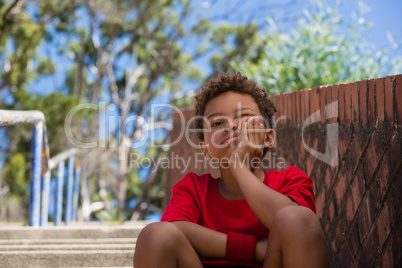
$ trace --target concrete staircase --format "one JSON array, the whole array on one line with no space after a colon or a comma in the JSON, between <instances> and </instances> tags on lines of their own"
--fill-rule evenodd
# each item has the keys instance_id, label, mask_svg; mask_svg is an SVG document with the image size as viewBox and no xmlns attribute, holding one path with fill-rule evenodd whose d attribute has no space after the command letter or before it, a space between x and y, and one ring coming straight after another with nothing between
<instances>
[{"instance_id":1,"label":"concrete staircase","mask_svg":"<svg viewBox=\"0 0 402 268\"><path fill-rule=\"evenodd\" d=\"M67 267L133 267L133 255L137 236L142 228L148 223L146 222L140 222L116 226L98 225L79 225L68 227L48 227L44 228L13 226L0 226L0 267L5 268L14 267L18 268Z\"/></svg>"}]
</instances>

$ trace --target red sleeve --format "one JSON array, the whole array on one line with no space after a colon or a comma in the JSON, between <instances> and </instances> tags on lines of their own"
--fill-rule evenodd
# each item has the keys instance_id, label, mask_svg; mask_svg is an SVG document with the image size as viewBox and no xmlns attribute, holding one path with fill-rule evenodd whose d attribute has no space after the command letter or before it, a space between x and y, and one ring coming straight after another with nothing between
<instances>
[{"instance_id":1,"label":"red sleeve","mask_svg":"<svg viewBox=\"0 0 402 268\"><path fill-rule=\"evenodd\" d=\"M309 208L316 213L313 185L312 179L301 170L295 166L291 166L286 170L280 173L285 173L283 179L279 192L290 198L301 206L304 206Z\"/></svg>"},{"instance_id":2,"label":"red sleeve","mask_svg":"<svg viewBox=\"0 0 402 268\"><path fill-rule=\"evenodd\" d=\"M200 217L200 205L194 180L197 176L193 173L187 173L183 179L176 183L172 190L173 191L171 201L167 206L162 216L161 221L188 221L192 222L197 223Z\"/></svg>"}]
</instances>

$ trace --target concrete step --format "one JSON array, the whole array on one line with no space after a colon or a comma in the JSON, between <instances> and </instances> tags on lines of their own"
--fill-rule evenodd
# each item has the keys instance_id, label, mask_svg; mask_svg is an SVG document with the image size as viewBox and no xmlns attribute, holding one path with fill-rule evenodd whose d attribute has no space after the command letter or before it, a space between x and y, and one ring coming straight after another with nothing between
<instances>
[{"instance_id":1,"label":"concrete step","mask_svg":"<svg viewBox=\"0 0 402 268\"><path fill-rule=\"evenodd\" d=\"M44 228L34 227L10 226L0 226L0 268L11 268L16 267L20 268L53 267L132 267L133 263L133 256L137 237L142 228L148 223L145 222L141 224L128 224L116 226L96 225L79 225L68 227L48 227Z\"/></svg>"},{"instance_id":2,"label":"concrete step","mask_svg":"<svg viewBox=\"0 0 402 268\"><path fill-rule=\"evenodd\" d=\"M4 268L23 267L36 268L59 267L132 267L132 263L134 250L91 250L87 251L79 250L67 250L45 251L37 251L33 250L31 251L12 251L0 252L0 267Z\"/></svg>"},{"instance_id":3,"label":"concrete step","mask_svg":"<svg viewBox=\"0 0 402 268\"><path fill-rule=\"evenodd\" d=\"M128 244L135 245L137 238L119 238L115 239L115 238L92 239L87 239L83 238L81 239L18 239L4 240L0 240L0 246L5 245L46 245L51 244L55 245L70 244L120 244L120 245L124 244Z\"/></svg>"},{"instance_id":4,"label":"concrete step","mask_svg":"<svg viewBox=\"0 0 402 268\"><path fill-rule=\"evenodd\" d=\"M97 244L66 244L62 245L58 244L57 245L51 244L43 245L0 245L0 251L27 251L31 250L40 251L46 251L69 250L84 250L88 251L95 250L130 250L134 249L135 245L127 244Z\"/></svg>"},{"instance_id":5,"label":"concrete step","mask_svg":"<svg viewBox=\"0 0 402 268\"><path fill-rule=\"evenodd\" d=\"M23 239L76 239L85 238L89 239L110 238L136 238L141 230L145 226L137 226L123 225L121 226L82 226L60 227L47 227L43 228L37 227L0 227L0 240Z\"/></svg>"}]
</instances>

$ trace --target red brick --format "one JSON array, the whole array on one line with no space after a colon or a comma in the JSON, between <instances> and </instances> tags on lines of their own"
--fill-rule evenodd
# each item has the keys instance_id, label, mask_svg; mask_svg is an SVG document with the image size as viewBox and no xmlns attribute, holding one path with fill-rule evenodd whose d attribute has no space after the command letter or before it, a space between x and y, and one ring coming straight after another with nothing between
<instances>
[{"instance_id":1,"label":"red brick","mask_svg":"<svg viewBox=\"0 0 402 268\"><path fill-rule=\"evenodd\" d=\"M375 94L376 88L376 79L372 79L368 80L368 105L367 109L368 113L368 123L373 126L376 125L377 116L376 115L376 107L375 98L376 92Z\"/></svg>"},{"instance_id":2,"label":"red brick","mask_svg":"<svg viewBox=\"0 0 402 268\"><path fill-rule=\"evenodd\" d=\"M385 111L386 119L389 124L393 124L394 122L394 106L393 108L394 85L395 77L393 76L387 76L385 80Z\"/></svg>"},{"instance_id":3,"label":"red brick","mask_svg":"<svg viewBox=\"0 0 402 268\"><path fill-rule=\"evenodd\" d=\"M325 231L326 237L328 233L330 228L330 223L331 222L327 221L325 223Z\"/></svg>"},{"instance_id":4,"label":"red brick","mask_svg":"<svg viewBox=\"0 0 402 268\"><path fill-rule=\"evenodd\" d=\"M353 225L349 233L348 240L349 246L353 256L355 256L360 246L361 246L359 242L359 233L357 225Z\"/></svg>"},{"instance_id":5,"label":"red brick","mask_svg":"<svg viewBox=\"0 0 402 268\"><path fill-rule=\"evenodd\" d=\"M352 113L352 122L354 125L359 124L359 92L360 82L355 82L351 84L351 95Z\"/></svg>"},{"instance_id":6,"label":"red brick","mask_svg":"<svg viewBox=\"0 0 402 268\"><path fill-rule=\"evenodd\" d=\"M283 115L284 117L284 113L283 98L283 94L276 95L278 96L278 119L282 117ZM285 121L281 119L276 123L281 124L285 123L283 122Z\"/></svg>"},{"instance_id":7,"label":"red brick","mask_svg":"<svg viewBox=\"0 0 402 268\"><path fill-rule=\"evenodd\" d=\"M378 215L380 211L381 206L383 202L381 194L380 185L379 181L378 180L374 180L373 182L367 190L368 197L370 200L370 213L372 216L373 217L378 217Z\"/></svg>"},{"instance_id":8,"label":"red brick","mask_svg":"<svg viewBox=\"0 0 402 268\"><path fill-rule=\"evenodd\" d=\"M300 108L301 100L300 102L301 93L300 91L296 91L295 94L295 103L296 101L295 105L296 109L295 112L296 116L295 119L297 124L301 123L301 106Z\"/></svg>"},{"instance_id":9,"label":"red brick","mask_svg":"<svg viewBox=\"0 0 402 268\"><path fill-rule=\"evenodd\" d=\"M347 198L346 205L346 214L348 222L351 222L354 216L355 212L353 205L353 202L352 197L350 194Z\"/></svg>"},{"instance_id":10,"label":"red brick","mask_svg":"<svg viewBox=\"0 0 402 268\"><path fill-rule=\"evenodd\" d=\"M401 147L401 143L399 137L395 136L385 155L378 173L378 179L380 180L380 184L382 196L386 193L391 185L395 172L402 161L400 157L395 157L402 154Z\"/></svg>"},{"instance_id":11,"label":"red brick","mask_svg":"<svg viewBox=\"0 0 402 268\"><path fill-rule=\"evenodd\" d=\"M362 202L361 208L359 210L357 220L358 218L359 233L360 243L363 243L369 231L372 224L372 219L373 221L370 211L370 203L369 205L370 200L368 198L364 198Z\"/></svg>"},{"instance_id":12,"label":"red brick","mask_svg":"<svg viewBox=\"0 0 402 268\"><path fill-rule=\"evenodd\" d=\"M352 184L352 190L351 195L352 193L352 198L354 213L354 215L356 211L360 204L362 195L362 188L358 177L355 177Z\"/></svg>"},{"instance_id":13,"label":"red brick","mask_svg":"<svg viewBox=\"0 0 402 268\"><path fill-rule=\"evenodd\" d=\"M332 94L333 88L336 86L327 86L326 89L325 105L328 105L332 103Z\"/></svg>"},{"instance_id":14,"label":"red brick","mask_svg":"<svg viewBox=\"0 0 402 268\"><path fill-rule=\"evenodd\" d=\"M381 78L376 80L376 99L377 113L377 117L379 122L384 122L385 118L385 106L384 108L385 102L385 79L383 78Z\"/></svg>"},{"instance_id":15,"label":"red brick","mask_svg":"<svg viewBox=\"0 0 402 268\"><path fill-rule=\"evenodd\" d=\"M336 174L337 169L333 167L329 166L328 166L325 172L325 187L327 192L329 191L334 181Z\"/></svg>"},{"instance_id":16,"label":"red brick","mask_svg":"<svg viewBox=\"0 0 402 268\"><path fill-rule=\"evenodd\" d=\"M297 114L296 101L296 92L292 92L291 95L291 103L290 107L292 112L292 121L293 123L297 123L296 114Z\"/></svg>"},{"instance_id":17,"label":"red brick","mask_svg":"<svg viewBox=\"0 0 402 268\"><path fill-rule=\"evenodd\" d=\"M340 84L339 87L339 122L342 124L346 123L345 122L345 92L346 84Z\"/></svg>"},{"instance_id":18,"label":"red brick","mask_svg":"<svg viewBox=\"0 0 402 268\"><path fill-rule=\"evenodd\" d=\"M280 117L281 113L280 95L280 94L273 96L275 97L275 101L278 111L276 112L276 116L275 120L276 120Z\"/></svg>"},{"instance_id":19,"label":"red brick","mask_svg":"<svg viewBox=\"0 0 402 268\"><path fill-rule=\"evenodd\" d=\"M342 245L344 246L341 248L340 255L339 253L340 258L337 262L337 263L339 266L340 267L352 267L353 261L348 248L346 245ZM348 245L350 245L351 240L348 236L347 241L348 241ZM344 242L343 240L342 242Z\"/></svg>"},{"instance_id":20,"label":"red brick","mask_svg":"<svg viewBox=\"0 0 402 268\"><path fill-rule=\"evenodd\" d=\"M321 161L318 161L317 164L317 168L314 175L315 175L316 180L317 184L317 189L325 192L325 190L322 190L322 186L324 181L326 168L328 165L325 163ZM319 152L321 152L322 151L320 147Z\"/></svg>"},{"instance_id":21,"label":"red brick","mask_svg":"<svg viewBox=\"0 0 402 268\"><path fill-rule=\"evenodd\" d=\"M320 105L320 100L319 87L317 87L313 89L314 95L314 108L313 113L315 114L314 119L314 121L318 121L319 116L320 112L319 113Z\"/></svg>"},{"instance_id":22,"label":"red brick","mask_svg":"<svg viewBox=\"0 0 402 268\"><path fill-rule=\"evenodd\" d=\"M305 115L304 117L305 111L305 106L306 108L305 101L305 90L301 90L300 93L300 123L303 124L305 120Z\"/></svg>"},{"instance_id":23,"label":"red brick","mask_svg":"<svg viewBox=\"0 0 402 268\"><path fill-rule=\"evenodd\" d=\"M332 103L332 95L333 87L335 86L328 86L326 89L326 91L325 96L326 94L325 101L325 106L326 106ZM335 122L334 119L335 118L326 118L326 122L330 123ZM333 115L332 114L333 110L329 110L325 113Z\"/></svg>"},{"instance_id":24,"label":"red brick","mask_svg":"<svg viewBox=\"0 0 402 268\"><path fill-rule=\"evenodd\" d=\"M381 212L377 221L377 225L379 238L379 245L382 246L387 238L391 230L392 224L394 220L390 215L389 210L389 206L387 203L383 208Z\"/></svg>"},{"instance_id":25,"label":"red brick","mask_svg":"<svg viewBox=\"0 0 402 268\"><path fill-rule=\"evenodd\" d=\"M311 115L311 119L312 123L314 121L314 117L313 115L315 111L315 88L314 88L309 91L310 95L309 93L310 102L309 113L309 118Z\"/></svg>"},{"instance_id":26,"label":"red brick","mask_svg":"<svg viewBox=\"0 0 402 268\"><path fill-rule=\"evenodd\" d=\"M287 122L288 117L287 116L286 97L286 93L282 93L281 96L282 113L282 115L284 118L280 121L284 124L288 123Z\"/></svg>"},{"instance_id":27,"label":"red brick","mask_svg":"<svg viewBox=\"0 0 402 268\"><path fill-rule=\"evenodd\" d=\"M365 133L358 132L360 133L355 133L354 138L353 144L352 144L350 152L350 158L347 160L351 163L351 167L354 172L357 170L359 162L364 155L362 155L363 151L363 147L364 149L371 138ZM360 178L360 179L364 180L364 172L362 171Z\"/></svg>"},{"instance_id":28,"label":"red brick","mask_svg":"<svg viewBox=\"0 0 402 268\"><path fill-rule=\"evenodd\" d=\"M327 91L329 91L331 87L323 86L319 88L320 102L319 108L320 106L321 123L324 124L326 123L326 115L325 111L326 101L326 97ZM329 95L331 93L328 93L328 94Z\"/></svg>"},{"instance_id":29,"label":"red brick","mask_svg":"<svg viewBox=\"0 0 402 268\"><path fill-rule=\"evenodd\" d=\"M347 181L345 177L343 176L341 176L337 184L334 189L335 191L336 198L337 202L337 206L340 207L341 204L345 193L346 191L347 185Z\"/></svg>"},{"instance_id":30,"label":"red brick","mask_svg":"<svg viewBox=\"0 0 402 268\"><path fill-rule=\"evenodd\" d=\"M368 120L367 116L368 111L367 106L368 81L366 80L364 81L362 81L360 85L360 89L359 93L360 103L359 109L361 124L363 125L367 125Z\"/></svg>"},{"instance_id":31,"label":"red brick","mask_svg":"<svg viewBox=\"0 0 402 268\"><path fill-rule=\"evenodd\" d=\"M402 74L395 76L396 84L395 90L396 104L397 105L396 109L398 124L401 125L402 125Z\"/></svg>"},{"instance_id":32,"label":"red brick","mask_svg":"<svg viewBox=\"0 0 402 268\"><path fill-rule=\"evenodd\" d=\"M316 159L313 155L309 154L306 161L306 173L308 176L312 176L312 172Z\"/></svg>"},{"instance_id":33,"label":"red brick","mask_svg":"<svg viewBox=\"0 0 402 268\"><path fill-rule=\"evenodd\" d=\"M334 212L335 214L334 209L334 205L333 200L329 205L329 217L331 222L333 221L334 217Z\"/></svg>"},{"instance_id":34,"label":"red brick","mask_svg":"<svg viewBox=\"0 0 402 268\"><path fill-rule=\"evenodd\" d=\"M368 163L369 164L365 165L366 171L366 175L367 180L370 180L374 172L385 149L384 145L381 141L377 133L373 132L371 135L371 140L367 149L366 155L365 156L364 163Z\"/></svg>"},{"instance_id":35,"label":"red brick","mask_svg":"<svg viewBox=\"0 0 402 268\"><path fill-rule=\"evenodd\" d=\"M277 95L270 95L270 97L273 103L277 105Z\"/></svg>"},{"instance_id":36,"label":"red brick","mask_svg":"<svg viewBox=\"0 0 402 268\"><path fill-rule=\"evenodd\" d=\"M352 122L352 105L351 100L352 102L352 83L348 83L350 84L346 84L345 91L345 124L351 124Z\"/></svg>"},{"instance_id":37,"label":"red brick","mask_svg":"<svg viewBox=\"0 0 402 268\"><path fill-rule=\"evenodd\" d=\"M290 93L285 93L284 99L285 103L286 115L286 123L291 123L292 121L292 113L290 111Z\"/></svg>"},{"instance_id":38,"label":"red brick","mask_svg":"<svg viewBox=\"0 0 402 268\"><path fill-rule=\"evenodd\" d=\"M358 267L373 267L373 264L378 255L378 248L377 250L378 244L378 237L376 228L372 228L363 244L362 249L358 254L356 260Z\"/></svg>"},{"instance_id":39,"label":"red brick","mask_svg":"<svg viewBox=\"0 0 402 268\"><path fill-rule=\"evenodd\" d=\"M304 95L304 106L305 104L304 111L304 122L309 118L310 114L310 97L311 89L307 89L309 90L305 90Z\"/></svg>"},{"instance_id":40,"label":"red brick","mask_svg":"<svg viewBox=\"0 0 402 268\"><path fill-rule=\"evenodd\" d=\"M380 267L386 268L390 267L388 268L394 267L393 262L393 256L392 249L393 249L391 245L390 245L383 251L382 258L382 262L381 260L382 265Z\"/></svg>"},{"instance_id":41,"label":"red brick","mask_svg":"<svg viewBox=\"0 0 402 268\"><path fill-rule=\"evenodd\" d=\"M284 111L286 118L286 124L290 123L291 115L289 113L289 93L284 93L283 95L284 107Z\"/></svg>"},{"instance_id":42,"label":"red brick","mask_svg":"<svg viewBox=\"0 0 402 268\"><path fill-rule=\"evenodd\" d=\"M347 133L344 133L343 135L339 137L338 146L339 154L339 158L342 159L345 155L347 148L349 145L350 141L352 137Z\"/></svg>"},{"instance_id":43,"label":"red brick","mask_svg":"<svg viewBox=\"0 0 402 268\"><path fill-rule=\"evenodd\" d=\"M316 199L316 213L320 219L323 217L323 211L325 204L325 191L322 191L318 196Z\"/></svg>"},{"instance_id":44,"label":"red brick","mask_svg":"<svg viewBox=\"0 0 402 268\"><path fill-rule=\"evenodd\" d=\"M337 85L333 86L332 85L331 94L331 103L337 102L337 104L333 106L333 108L331 113L334 117L336 115L331 122L338 122L339 120L339 86Z\"/></svg>"},{"instance_id":45,"label":"red brick","mask_svg":"<svg viewBox=\"0 0 402 268\"><path fill-rule=\"evenodd\" d=\"M288 93L287 100L287 104L288 114L290 118L289 122L292 123L294 122L293 112L294 110L294 106L293 106L294 104L293 99L292 97L293 93Z\"/></svg>"}]
</instances>

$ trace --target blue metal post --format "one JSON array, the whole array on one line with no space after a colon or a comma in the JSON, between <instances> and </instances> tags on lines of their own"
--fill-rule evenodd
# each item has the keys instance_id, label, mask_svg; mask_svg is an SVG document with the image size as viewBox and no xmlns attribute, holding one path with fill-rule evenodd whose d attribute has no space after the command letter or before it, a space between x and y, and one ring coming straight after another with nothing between
<instances>
[{"instance_id":1,"label":"blue metal post","mask_svg":"<svg viewBox=\"0 0 402 268\"><path fill-rule=\"evenodd\" d=\"M63 194L64 174L64 161L63 161L58 164L57 171L57 181L56 200L56 208L54 224L56 226L60 226L62 221L63 198Z\"/></svg>"},{"instance_id":2,"label":"blue metal post","mask_svg":"<svg viewBox=\"0 0 402 268\"><path fill-rule=\"evenodd\" d=\"M73 205L72 221L77 221L78 202L79 198L80 180L80 168L77 162L75 169L75 177L74 186Z\"/></svg>"},{"instance_id":3,"label":"blue metal post","mask_svg":"<svg viewBox=\"0 0 402 268\"><path fill-rule=\"evenodd\" d=\"M33 128L32 145L32 177L30 193L30 201L29 222L29 226L39 226L40 220L40 196L42 165L42 154L43 132L43 123L44 122L40 121L35 124Z\"/></svg>"},{"instance_id":4,"label":"blue metal post","mask_svg":"<svg viewBox=\"0 0 402 268\"><path fill-rule=\"evenodd\" d=\"M42 178L42 182L41 201L41 211L40 226L47 226L48 222L49 202L49 196L50 182L51 172L49 169Z\"/></svg>"},{"instance_id":5,"label":"blue metal post","mask_svg":"<svg viewBox=\"0 0 402 268\"><path fill-rule=\"evenodd\" d=\"M73 195L74 172L74 163L75 157L73 156L69 158L68 163L68 171L67 190L66 204L65 217L65 222L66 226L69 226L71 222L72 215Z\"/></svg>"}]
</instances>

